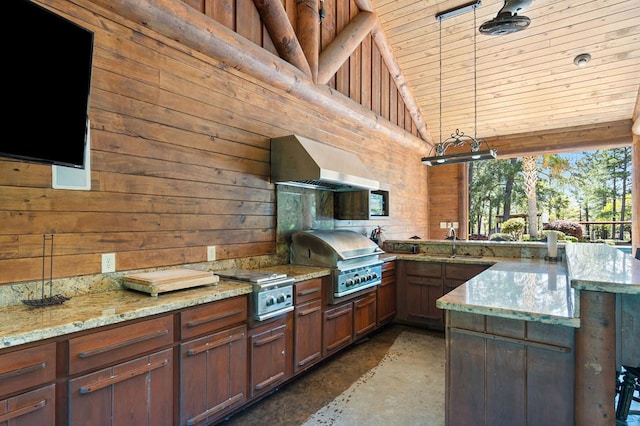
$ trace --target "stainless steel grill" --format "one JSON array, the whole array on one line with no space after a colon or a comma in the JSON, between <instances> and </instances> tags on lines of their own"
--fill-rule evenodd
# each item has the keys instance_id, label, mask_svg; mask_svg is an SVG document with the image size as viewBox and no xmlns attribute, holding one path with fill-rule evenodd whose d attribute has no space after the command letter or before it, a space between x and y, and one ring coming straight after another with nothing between
<instances>
[{"instance_id":1,"label":"stainless steel grill","mask_svg":"<svg viewBox=\"0 0 640 426\"><path fill-rule=\"evenodd\" d=\"M379 256L384 253L375 243L365 236L352 231L344 230L311 230L295 232L292 236L290 255L290 263L301 265L326 267L332 269L332 284L330 290L327 294L328 303L335 304L359 295L365 290L376 286L381 283L382 263Z\"/></svg>"},{"instance_id":2,"label":"stainless steel grill","mask_svg":"<svg viewBox=\"0 0 640 426\"><path fill-rule=\"evenodd\" d=\"M285 274L273 274L253 270L235 269L230 270L216 271L216 275L234 280L249 282L253 285L253 291L251 295L252 315L252 319L256 321L261 321L275 317L293 310L293 290L294 278L289 277Z\"/></svg>"}]
</instances>

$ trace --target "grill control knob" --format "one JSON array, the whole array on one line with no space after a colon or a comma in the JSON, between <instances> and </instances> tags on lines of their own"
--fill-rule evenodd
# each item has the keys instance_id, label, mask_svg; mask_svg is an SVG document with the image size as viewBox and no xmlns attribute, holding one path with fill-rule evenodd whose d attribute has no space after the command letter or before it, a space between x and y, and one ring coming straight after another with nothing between
<instances>
[{"instance_id":1,"label":"grill control knob","mask_svg":"<svg viewBox=\"0 0 640 426\"><path fill-rule=\"evenodd\" d=\"M349 287L353 285L354 283L353 279L349 279L347 280L346 281L346 286Z\"/></svg>"},{"instance_id":2,"label":"grill control knob","mask_svg":"<svg viewBox=\"0 0 640 426\"><path fill-rule=\"evenodd\" d=\"M266 306L273 306L275 304L276 300L273 296L268 296L265 302Z\"/></svg>"},{"instance_id":3,"label":"grill control knob","mask_svg":"<svg viewBox=\"0 0 640 426\"><path fill-rule=\"evenodd\" d=\"M285 294L282 294L278 295L276 302L278 303L282 303L285 302L286 297Z\"/></svg>"},{"instance_id":4,"label":"grill control knob","mask_svg":"<svg viewBox=\"0 0 640 426\"><path fill-rule=\"evenodd\" d=\"M375 272L372 274L373 278L374 279L378 278L378 274Z\"/></svg>"}]
</instances>

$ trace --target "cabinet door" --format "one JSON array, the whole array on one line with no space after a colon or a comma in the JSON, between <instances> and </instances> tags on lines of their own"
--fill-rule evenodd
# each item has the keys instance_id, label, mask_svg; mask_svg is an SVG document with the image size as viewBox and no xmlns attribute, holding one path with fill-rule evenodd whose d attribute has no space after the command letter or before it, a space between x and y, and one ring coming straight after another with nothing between
<instances>
[{"instance_id":1,"label":"cabinet door","mask_svg":"<svg viewBox=\"0 0 640 426\"><path fill-rule=\"evenodd\" d=\"M295 329L294 364L294 373L299 373L315 363L321 359L322 351L322 310L321 299L296 306L294 324Z\"/></svg>"},{"instance_id":2,"label":"cabinet door","mask_svg":"<svg viewBox=\"0 0 640 426\"><path fill-rule=\"evenodd\" d=\"M354 324L353 328L354 336L354 340L357 340L363 337L375 329L377 324L377 303L376 292L372 291L364 296L358 298L353 301L353 312Z\"/></svg>"},{"instance_id":3,"label":"cabinet door","mask_svg":"<svg viewBox=\"0 0 640 426\"><path fill-rule=\"evenodd\" d=\"M245 325L206 336L180 345L181 360L180 365L180 425L193 425L203 422L208 423L221 418L226 413L240 406L246 401L247 381L247 330Z\"/></svg>"},{"instance_id":4,"label":"cabinet door","mask_svg":"<svg viewBox=\"0 0 640 426\"><path fill-rule=\"evenodd\" d=\"M326 310L323 315L323 342L323 358L350 344L353 342L353 304L349 302L344 304L333 307Z\"/></svg>"},{"instance_id":5,"label":"cabinet door","mask_svg":"<svg viewBox=\"0 0 640 426\"><path fill-rule=\"evenodd\" d=\"M407 310L409 319L428 320L437 321L443 323L443 311L436 307L436 300L443 295L443 289L442 278L425 277L417 276L408 276L406 284L407 300Z\"/></svg>"},{"instance_id":6,"label":"cabinet door","mask_svg":"<svg viewBox=\"0 0 640 426\"><path fill-rule=\"evenodd\" d=\"M396 311L396 285L395 262L386 262L383 267L381 284L378 285L377 290L377 326L379 327L390 321L395 317Z\"/></svg>"},{"instance_id":7,"label":"cabinet door","mask_svg":"<svg viewBox=\"0 0 640 426\"><path fill-rule=\"evenodd\" d=\"M151 426L164 425L170 426L173 422L173 363L172 348L142 357L69 380L69 424L74 426L94 424L120 426L118 425L147 425Z\"/></svg>"},{"instance_id":8,"label":"cabinet door","mask_svg":"<svg viewBox=\"0 0 640 426\"><path fill-rule=\"evenodd\" d=\"M44 426L53 426L55 423L55 384L51 385L21 394L17 396L0 401L0 424L4 425L19 426L29 426L33 425Z\"/></svg>"},{"instance_id":9,"label":"cabinet door","mask_svg":"<svg viewBox=\"0 0 640 426\"><path fill-rule=\"evenodd\" d=\"M276 321L273 327L269 328L265 331L262 331L252 332L251 339L251 352L250 356L251 366L251 398L255 397L266 392L285 380L286 376L286 339L287 341L286 325Z\"/></svg>"}]
</instances>

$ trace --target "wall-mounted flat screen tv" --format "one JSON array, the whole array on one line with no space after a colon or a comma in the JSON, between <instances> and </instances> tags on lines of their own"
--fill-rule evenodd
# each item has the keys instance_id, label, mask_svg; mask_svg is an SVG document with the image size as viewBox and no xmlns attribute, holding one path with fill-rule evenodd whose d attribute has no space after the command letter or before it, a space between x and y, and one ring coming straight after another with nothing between
<instances>
[{"instance_id":1,"label":"wall-mounted flat screen tv","mask_svg":"<svg viewBox=\"0 0 640 426\"><path fill-rule=\"evenodd\" d=\"M6 22L2 27L3 82L5 86L3 93L4 111L1 115L4 129L14 129L11 137L5 136L0 140L0 156L30 161L82 168L88 132L88 112L92 65L94 33L59 15L29 0L10 0L2 2L3 14L13 25Z\"/></svg>"}]
</instances>

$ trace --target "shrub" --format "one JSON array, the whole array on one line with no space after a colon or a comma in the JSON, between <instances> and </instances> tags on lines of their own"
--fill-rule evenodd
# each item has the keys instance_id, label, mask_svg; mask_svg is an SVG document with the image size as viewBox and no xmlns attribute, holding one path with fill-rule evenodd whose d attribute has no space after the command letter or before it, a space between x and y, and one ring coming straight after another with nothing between
<instances>
[{"instance_id":1,"label":"shrub","mask_svg":"<svg viewBox=\"0 0 640 426\"><path fill-rule=\"evenodd\" d=\"M511 234L505 233L495 233L491 235L490 234L489 240L492 241L514 241L514 240Z\"/></svg>"},{"instance_id":2,"label":"shrub","mask_svg":"<svg viewBox=\"0 0 640 426\"><path fill-rule=\"evenodd\" d=\"M525 222L523 218L511 218L504 222L501 227L502 233L505 233L511 235L513 241L517 241L521 239L525 228Z\"/></svg>"},{"instance_id":3,"label":"shrub","mask_svg":"<svg viewBox=\"0 0 640 426\"><path fill-rule=\"evenodd\" d=\"M543 225L543 230L553 230L562 232L566 235L575 237L579 241L583 239L583 229L581 224L577 222L573 221L563 220L558 220L553 222L548 223Z\"/></svg>"},{"instance_id":4,"label":"shrub","mask_svg":"<svg viewBox=\"0 0 640 426\"><path fill-rule=\"evenodd\" d=\"M572 236L566 236L564 240L566 242L578 242L578 239L576 237Z\"/></svg>"}]
</instances>

